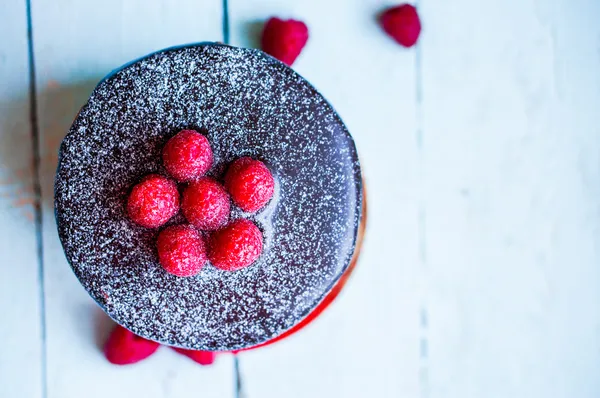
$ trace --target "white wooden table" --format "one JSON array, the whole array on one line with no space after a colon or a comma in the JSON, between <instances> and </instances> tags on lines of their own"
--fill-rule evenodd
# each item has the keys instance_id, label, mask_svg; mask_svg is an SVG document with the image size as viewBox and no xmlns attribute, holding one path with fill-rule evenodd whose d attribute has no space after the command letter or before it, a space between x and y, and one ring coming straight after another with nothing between
<instances>
[{"instance_id":1,"label":"white wooden table","mask_svg":"<svg viewBox=\"0 0 600 398\"><path fill-rule=\"evenodd\" d=\"M422 0L418 6L425 27L418 48L404 51L380 32L374 16L391 2L382 0L177 0L2 0L0 12L0 398L236 397L257 398L335 397L484 398L600 398L600 2L596 0ZM317 322L284 342L239 356L238 367L231 356L222 356L213 367L203 368L165 348L139 365L119 369L105 362L99 348L112 325L79 285L64 258L55 230L52 184L58 144L96 82L115 67L154 50L182 43L224 40L239 46L256 46L254 36L261 21L273 15L301 18L308 23L312 37L294 67L314 84L334 104L357 141L369 187L370 224L361 264L340 298Z\"/></svg>"}]
</instances>

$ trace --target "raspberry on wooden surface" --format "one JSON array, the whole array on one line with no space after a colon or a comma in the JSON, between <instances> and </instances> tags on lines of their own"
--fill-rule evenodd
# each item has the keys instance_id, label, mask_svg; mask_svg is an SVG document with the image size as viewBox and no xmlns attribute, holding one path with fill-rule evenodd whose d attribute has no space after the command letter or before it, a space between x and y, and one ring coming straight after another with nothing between
<instances>
[{"instance_id":1,"label":"raspberry on wooden surface","mask_svg":"<svg viewBox=\"0 0 600 398\"><path fill-rule=\"evenodd\" d=\"M165 145L162 153L163 163L168 173L180 182L186 182L201 177L211 168L213 161L213 153L208 139L203 135L194 130L183 130L169 140Z\"/></svg>"},{"instance_id":2,"label":"raspberry on wooden surface","mask_svg":"<svg viewBox=\"0 0 600 398\"><path fill-rule=\"evenodd\" d=\"M274 180L272 175L268 168L260 161L247 157L243 157L235 161L230 165L225 178L225 186L235 204L243 210L247 212L256 212L267 204L272 197L274 192Z\"/></svg>"},{"instance_id":3,"label":"raspberry on wooden surface","mask_svg":"<svg viewBox=\"0 0 600 398\"><path fill-rule=\"evenodd\" d=\"M180 354L185 356L191 359L195 362L199 364L204 366L213 364L215 360L217 353L215 352L209 351L191 350L174 347L173 346L173 350Z\"/></svg>"},{"instance_id":4,"label":"raspberry on wooden surface","mask_svg":"<svg viewBox=\"0 0 600 398\"><path fill-rule=\"evenodd\" d=\"M230 211L230 198L224 187L213 179L208 177L203 177L198 180L191 182L187 188L183 191L182 206L182 211L187 220L198 229L206 231L215 230L225 225L229 217Z\"/></svg>"},{"instance_id":5,"label":"raspberry on wooden surface","mask_svg":"<svg viewBox=\"0 0 600 398\"><path fill-rule=\"evenodd\" d=\"M415 7L409 4L402 4L397 6L390 8L383 12L380 18L380 22L384 31L398 43L405 47L411 47L417 43L421 30L421 24L419 16Z\"/></svg>"},{"instance_id":6,"label":"raspberry on wooden surface","mask_svg":"<svg viewBox=\"0 0 600 398\"><path fill-rule=\"evenodd\" d=\"M263 238L262 233L258 227L251 221L246 219L237 219L224 228L213 233L209 239L208 249L210 262L217 268L228 271L235 271L247 267L256 261L262 252L263 244Z\"/></svg>"},{"instance_id":7,"label":"raspberry on wooden surface","mask_svg":"<svg viewBox=\"0 0 600 398\"><path fill-rule=\"evenodd\" d=\"M133 333L118 324L113 330L110 335L104 346L104 354L106 358L110 363L118 365L124 365L133 364L142 360L152 355L160 347L159 343L145 339Z\"/></svg>"},{"instance_id":8,"label":"raspberry on wooden surface","mask_svg":"<svg viewBox=\"0 0 600 398\"><path fill-rule=\"evenodd\" d=\"M199 232L194 229L191 225L175 225L168 227L159 234L157 241L157 245L159 262L166 271L176 276L183 277L189 277L197 274L200 270L207 262L207 255L204 241Z\"/></svg>"},{"instance_id":9,"label":"raspberry on wooden surface","mask_svg":"<svg viewBox=\"0 0 600 398\"><path fill-rule=\"evenodd\" d=\"M283 20L279 18L272 17L265 23L262 34L261 41L261 46L262 50L286 64L290 67L299 55L306 44L308 40L309 36L308 28L304 22L296 20Z\"/></svg>"},{"instance_id":10,"label":"raspberry on wooden surface","mask_svg":"<svg viewBox=\"0 0 600 398\"><path fill-rule=\"evenodd\" d=\"M165 177L156 174L152 174L143 178L141 182L133 187L128 199L127 206L127 211L131 220L140 225L149 228L155 228L161 226L174 216L179 211L179 194L175 182Z\"/></svg>"}]
</instances>

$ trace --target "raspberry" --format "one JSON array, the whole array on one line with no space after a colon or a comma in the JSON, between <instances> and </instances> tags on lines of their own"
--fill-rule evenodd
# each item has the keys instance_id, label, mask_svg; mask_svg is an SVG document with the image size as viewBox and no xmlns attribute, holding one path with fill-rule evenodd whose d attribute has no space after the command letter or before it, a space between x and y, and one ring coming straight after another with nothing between
<instances>
[{"instance_id":1,"label":"raspberry","mask_svg":"<svg viewBox=\"0 0 600 398\"><path fill-rule=\"evenodd\" d=\"M206 173L212 165L213 159L213 154L207 138L194 130L183 130L169 140L164 147L162 154L164 166L170 175L180 182L186 182L200 177Z\"/></svg>"},{"instance_id":2,"label":"raspberry","mask_svg":"<svg viewBox=\"0 0 600 398\"><path fill-rule=\"evenodd\" d=\"M105 356L110 363L118 365L126 365L138 362L152 355L159 347L159 343L145 339L133 333L119 325L117 325L109 337L104 347L104 352Z\"/></svg>"},{"instance_id":3,"label":"raspberry","mask_svg":"<svg viewBox=\"0 0 600 398\"><path fill-rule=\"evenodd\" d=\"M247 267L257 260L261 253L263 244L263 237L261 232L254 223L246 219L238 219L222 229L213 233L210 238L209 243L209 259L214 266L220 269L228 271L235 271Z\"/></svg>"},{"instance_id":4,"label":"raspberry","mask_svg":"<svg viewBox=\"0 0 600 398\"><path fill-rule=\"evenodd\" d=\"M299 55L307 42L309 37L308 29L305 23L295 20L284 20L273 17L267 21L263 29L261 40L261 46L264 51L288 65L291 66Z\"/></svg>"},{"instance_id":5,"label":"raspberry","mask_svg":"<svg viewBox=\"0 0 600 398\"><path fill-rule=\"evenodd\" d=\"M415 7L409 4L403 4L388 9L381 15L380 20L382 26L385 32L401 45L405 47L412 47L418 40L421 30L421 23Z\"/></svg>"},{"instance_id":6,"label":"raspberry","mask_svg":"<svg viewBox=\"0 0 600 398\"><path fill-rule=\"evenodd\" d=\"M188 277L197 274L207 261L206 251L204 242L200 234L191 225L177 225L168 227L159 234L157 241L157 245L159 262L166 271L174 275L181 277Z\"/></svg>"},{"instance_id":7,"label":"raspberry","mask_svg":"<svg viewBox=\"0 0 600 398\"><path fill-rule=\"evenodd\" d=\"M138 184L134 186L128 198L127 209L128 214L132 221L142 226L149 228L155 228L161 226L177 213L179 208L179 195L176 184L168 178L153 174L147 176Z\"/></svg>"},{"instance_id":8,"label":"raspberry","mask_svg":"<svg viewBox=\"0 0 600 398\"><path fill-rule=\"evenodd\" d=\"M214 361L216 357L216 352L195 350L189 350L173 347L174 350L180 354L184 355L201 365L211 365Z\"/></svg>"},{"instance_id":9,"label":"raspberry","mask_svg":"<svg viewBox=\"0 0 600 398\"><path fill-rule=\"evenodd\" d=\"M235 203L243 210L247 212L255 212L266 205L272 197L274 192L274 180L268 168L262 162L247 157L243 157L233 162L230 166L225 177L225 186Z\"/></svg>"},{"instance_id":10,"label":"raspberry","mask_svg":"<svg viewBox=\"0 0 600 398\"><path fill-rule=\"evenodd\" d=\"M184 215L190 223L200 230L216 230L225 224L229 216L230 208L230 201L229 196L223 187L214 180L208 177L204 177L191 183L183 192L182 209Z\"/></svg>"}]
</instances>

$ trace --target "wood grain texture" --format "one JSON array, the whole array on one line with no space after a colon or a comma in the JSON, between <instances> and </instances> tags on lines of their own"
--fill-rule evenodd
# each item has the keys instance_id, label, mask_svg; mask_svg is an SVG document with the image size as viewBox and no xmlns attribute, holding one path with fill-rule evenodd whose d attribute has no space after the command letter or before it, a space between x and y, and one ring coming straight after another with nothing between
<instances>
[{"instance_id":1,"label":"wood grain texture","mask_svg":"<svg viewBox=\"0 0 600 398\"><path fill-rule=\"evenodd\" d=\"M416 236L418 193L413 190L417 182L415 72L415 53L401 49L379 32L375 17L384 5L380 2L349 1L324 3L317 1L251 1L229 0L232 45L255 46L262 22L270 16L291 17L304 20L309 26L311 38L293 67L316 86L338 111L356 140L369 191L369 219L363 253L356 270L341 295L320 317L300 332L272 346L239 354L245 397L309 397L340 396L409 397L418 395L419 297Z\"/></svg>"},{"instance_id":2,"label":"wood grain texture","mask_svg":"<svg viewBox=\"0 0 600 398\"><path fill-rule=\"evenodd\" d=\"M421 11L426 24L422 42L422 76L423 176L426 189L425 200L428 349L423 386L431 398L488 397L599 397L600 391L600 220L599 216L600 146L600 3L593 0L520 1L486 2L463 0L450 2L423 0Z\"/></svg>"},{"instance_id":3,"label":"wood grain texture","mask_svg":"<svg viewBox=\"0 0 600 398\"><path fill-rule=\"evenodd\" d=\"M228 397L233 395L233 366L231 357L221 357L213 367L203 368L165 348L143 363L124 368L107 364L100 349L112 325L80 285L67 264L58 239L52 207L57 148L76 114L100 79L112 70L129 61L156 50L174 45L222 38L222 4L220 0L178 1L176 5L169 1L88 1L64 0L56 1L32 0L32 8L39 108L42 166L43 214L44 228L43 233L47 313L48 349L48 398L109 397L183 397L187 396Z\"/></svg>"},{"instance_id":4,"label":"wood grain texture","mask_svg":"<svg viewBox=\"0 0 600 398\"><path fill-rule=\"evenodd\" d=\"M31 131L29 116L29 94L27 28L27 18L25 2L21 0L7 0L2 3L0 14L0 76L0 312L2 319L0 323L0 397L39 398L41 394L41 361L39 289L37 279L38 269L36 235L34 220L34 204ZM27 375L26 381L22 375Z\"/></svg>"}]
</instances>

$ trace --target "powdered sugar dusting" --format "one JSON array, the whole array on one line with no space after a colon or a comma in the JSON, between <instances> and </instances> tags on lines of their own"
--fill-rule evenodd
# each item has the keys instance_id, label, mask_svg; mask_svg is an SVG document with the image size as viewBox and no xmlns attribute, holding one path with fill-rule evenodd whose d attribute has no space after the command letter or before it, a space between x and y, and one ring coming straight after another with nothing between
<instances>
[{"instance_id":1,"label":"powdered sugar dusting","mask_svg":"<svg viewBox=\"0 0 600 398\"><path fill-rule=\"evenodd\" d=\"M203 44L159 52L125 67L100 83L78 116L62 144L55 188L56 212L60 235L66 255L81 283L112 318L138 335L170 345L203 350L234 350L259 344L277 336L297 323L311 311L328 292L347 267L354 250L362 199L360 170L353 142L339 118L326 102L305 80L281 63L259 51L212 44ZM208 264L195 277L179 278L165 272L158 263L155 245L158 230L149 230L136 225L127 218L125 208L128 190L147 173L164 173L160 157L162 146L174 133L187 128L204 132L213 147L215 163L209 174L221 180L227 164L243 155L260 159L269 167L276 180L275 198L257 216L250 216L234 208L231 217L250 217L265 233L265 249L256 264L236 272L221 271ZM179 214L170 224L183 222Z\"/></svg>"}]
</instances>

